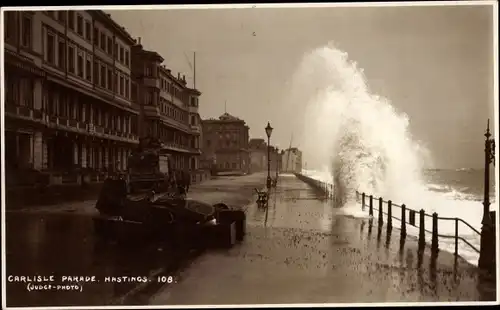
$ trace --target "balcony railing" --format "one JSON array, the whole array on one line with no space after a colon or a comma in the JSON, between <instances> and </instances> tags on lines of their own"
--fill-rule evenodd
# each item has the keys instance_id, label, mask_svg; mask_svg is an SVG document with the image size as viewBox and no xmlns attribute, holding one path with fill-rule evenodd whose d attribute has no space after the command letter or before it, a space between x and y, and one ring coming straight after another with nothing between
<instances>
[{"instance_id":1,"label":"balcony railing","mask_svg":"<svg viewBox=\"0 0 500 310\"><path fill-rule=\"evenodd\" d=\"M191 132L192 131L198 133L200 133L200 127L195 125L190 125Z\"/></svg>"},{"instance_id":2,"label":"balcony railing","mask_svg":"<svg viewBox=\"0 0 500 310\"><path fill-rule=\"evenodd\" d=\"M138 136L135 134L116 130L92 124L87 124L88 129L89 133L100 136L104 136L106 135L108 136L121 138L131 140L138 141Z\"/></svg>"},{"instance_id":3,"label":"balcony railing","mask_svg":"<svg viewBox=\"0 0 500 310\"><path fill-rule=\"evenodd\" d=\"M162 146L165 148L176 150L179 150L191 152L195 153L200 152L200 149L178 143L172 142L167 142L163 140L162 141Z\"/></svg>"},{"instance_id":4,"label":"balcony railing","mask_svg":"<svg viewBox=\"0 0 500 310\"><path fill-rule=\"evenodd\" d=\"M68 119L66 117L48 114L40 110L36 110L27 106L19 106L10 104L6 104L5 109L6 114L12 117L30 120L46 124L50 127L82 133L87 133L92 135L96 134L105 138L125 141L129 142L129 140L136 142L138 141L138 136L132 133L128 133L114 129L107 128L74 119Z\"/></svg>"},{"instance_id":5,"label":"balcony railing","mask_svg":"<svg viewBox=\"0 0 500 310\"><path fill-rule=\"evenodd\" d=\"M41 111L33 109L32 107L28 106L15 105L10 103L6 102L5 109L6 114L8 114L15 117L26 119L37 120L41 120L43 116Z\"/></svg>"}]
</instances>

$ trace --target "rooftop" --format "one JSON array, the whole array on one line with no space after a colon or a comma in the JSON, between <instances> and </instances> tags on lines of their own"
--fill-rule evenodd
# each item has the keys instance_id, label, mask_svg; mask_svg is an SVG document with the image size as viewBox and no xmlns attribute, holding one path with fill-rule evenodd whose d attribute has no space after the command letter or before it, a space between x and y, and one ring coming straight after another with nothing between
<instances>
[{"instance_id":1,"label":"rooftop","mask_svg":"<svg viewBox=\"0 0 500 310\"><path fill-rule=\"evenodd\" d=\"M218 119L214 118L210 118L202 121L215 123L228 122L240 122L245 123L245 121L226 112L227 113L222 114Z\"/></svg>"},{"instance_id":2,"label":"rooftop","mask_svg":"<svg viewBox=\"0 0 500 310\"><path fill-rule=\"evenodd\" d=\"M117 33L121 35L122 38L126 40L128 44L132 45L136 44L136 42L126 29L113 20L110 14L106 13L102 10L88 10L87 12L93 16L95 18L111 26Z\"/></svg>"}]
</instances>

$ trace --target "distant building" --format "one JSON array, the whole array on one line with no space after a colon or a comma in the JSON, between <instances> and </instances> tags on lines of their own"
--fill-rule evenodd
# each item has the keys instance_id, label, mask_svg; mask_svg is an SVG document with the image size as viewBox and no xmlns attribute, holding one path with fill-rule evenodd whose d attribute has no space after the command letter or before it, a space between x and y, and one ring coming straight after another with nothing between
<instances>
[{"instance_id":1,"label":"distant building","mask_svg":"<svg viewBox=\"0 0 500 310\"><path fill-rule=\"evenodd\" d=\"M250 171L252 172L267 171L268 167L268 152L269 150L270 165L270 169L275 175L277 168L281 168L281 155L276 147L273 146L272 145L268 151L268 146L264 139L256 138L250 140L249 144L250 148Z\"/></svg>"},{"instance_id":2,"label":"distant building","mask_svg":"<svg viewBox=\"0 0 500 310\"><path fill-rule=\"evenodd\" d=\"M195 170L199 168L201 121L198 111L198 101L201 94L198 90L187 87L185 77L180 74L176 77L171 74L171 70L162 65L163 57L156 52L144 50L140 43L132 47L132 74L134 82L132 86L132 95L140 107L139 131L141 136L150 136L158 138L162 141L165 152L172 155L174 168Z\"/></svg>"},{"instance_id":3,"label":"distant building","mask_svg":"<svg viewBox=\"0 0 500 310\"><path fill-rule=\"evenodd\" d=\"M275 172L273 173L276 174L276 171L281 172L282 158L282 156L277 147L271 146L270 151L270 160L271 158L270 166L270 170Z\"/></svg>"},{"instance_id":4,"label":"distant building","mask_svg":"<svg viewBox=\"0 0 500 310\"><path fill-rule=\"evenodd\" d=\"M250 165L249 148L249 128L244 121L227 113L225 113L217 119L212 119L202 120L203 150L203 157L204 161L212 161L217 170L221 172L235 172L248 173Z\"/></svg>"},{"instance_id":5,"label":"distant building","mask_svg":"<svg viewBox=\"0 0 500 310\"><path fill-rule=\"evenodd\" d=\"M249 141L250 159L250 165L249 169L251 173L262 171L267 169L267 144L264 139L252 139Z\"/></svg>"},{"instance_id":6,"label":"distant building","mask_svg":"<svg viewBox=\"0 0 500 310\"><path fill-rule=\"evenodd\" d=\"M281 166L282 172L287 173L301 173L302 169L302 153L299 149L294 147L286 150L282 151L281 156Z\"/></svg>"}]
</instances>

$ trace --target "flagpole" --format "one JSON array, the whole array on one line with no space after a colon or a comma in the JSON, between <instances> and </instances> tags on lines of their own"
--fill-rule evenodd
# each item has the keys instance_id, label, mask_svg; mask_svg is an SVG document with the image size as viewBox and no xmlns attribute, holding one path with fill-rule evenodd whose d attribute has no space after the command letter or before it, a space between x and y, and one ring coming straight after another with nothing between
<instances>
[{"instance_id":1,"label":"flagpole","mask_svg":"<svg viewBox=\"0 0 500 310\"><path fill-rule=\"evenodd\" d=\"M193 58L194 63L193 66L194 67L193 70L194 71L193 74L194 78L193 76L193 85L195 90L196 88L196 52L192 52L194 53Z\"/></svg>"}]
</instances>

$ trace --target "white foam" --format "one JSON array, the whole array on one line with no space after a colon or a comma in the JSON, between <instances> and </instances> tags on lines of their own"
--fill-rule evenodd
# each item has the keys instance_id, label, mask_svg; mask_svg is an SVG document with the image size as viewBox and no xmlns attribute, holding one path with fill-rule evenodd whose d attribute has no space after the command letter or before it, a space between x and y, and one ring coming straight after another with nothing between
<instances>
[{"instance_id":1,"label":"white foam","mask_svg":"<svg viewBox=\"0 0 500 310\"><path fill-rule=\"evenodd\" d=\"M305 175L334 185L341 201L345 203L342 212L353 216L366 217L366 212L360 212L360 206L355 203L353 195L354 191L364 192L391 200L395 203L405 203L407 207L417 210L424 209L427 214L437 213L442 217L460 217L477 229L481 228L482 205L470 195L450 186L435 184L426 184L422 172L424 166L432 166L430 153L421 142L414 140L409 130L409 117L395 109L388 100L370 92L362 71L355 63L348 60L348 55L330 44L305 54L302 62L293 78L290 99L286 104L295 105L293 110L304 109L305 122L300 141L308 166L316 168L302 171ZM479 237L474 235L465 225L459 225L459 234L470 239L472 244L479 246ZM440 223L439 231L443 234L454 234L455 226L453 221ZM476 264L477 259L467 246L460 245L460 254ZM427 226L431 228L431 220L429 216ZM448 245L443 243L442 247L447 249Z\"/></svg>"},{"instance_id":2,"label":"white foam","mask_svg":"<svg viewBox=\"0 0 500 310\"><path fill-rule=\"evenodd\" d=\"M408 204L404 202L392 201L398 205L405 203L407 207L417 210L424 209L427 215L436 212L441 217L459 218L464 220L477 230L480 231L481 227L482 213L482 205L480 201L466 200L456 199L454 195L447 193L426 191L426 199L422 199L422 203ZM351 200L341 209L341 213L358 218L369 218L368 207L363 211L359 202ZM459 235L464 238L478 249L480 245L480 238L476 233L460 221L459 226ZM465 259L473 264L477 264L480 255L463 242L459 242L459 254ZM454 221L439 221L438 228L440 234L455 235L455 225ZM440 248L454 254L454 240L450 239L440 238ZM325 176L326 172L318 172L311 170L304 170L303 173L311 178L327 182ZM408 234L418 236L418 229L408 225L407 230ZM428 230L431 230L432 224L432 219L427 216L425 224ZM393 211L393 216L399 216L400 209L394 206ZM399 228L401 223L395 219L393 222L394 227ZM496 204L492 203L490 210L496 210ZM426 236L429 242L431 237L428 233ZM376 207L379 204L375 203Z\"/></svg>"}]
</instances>

